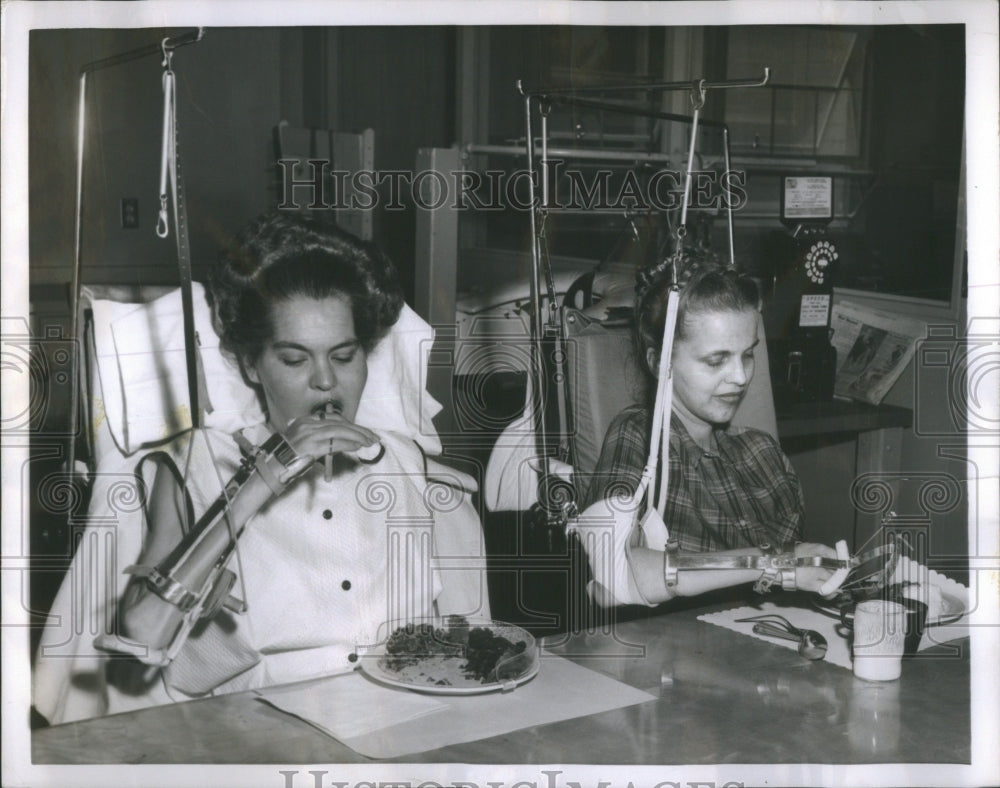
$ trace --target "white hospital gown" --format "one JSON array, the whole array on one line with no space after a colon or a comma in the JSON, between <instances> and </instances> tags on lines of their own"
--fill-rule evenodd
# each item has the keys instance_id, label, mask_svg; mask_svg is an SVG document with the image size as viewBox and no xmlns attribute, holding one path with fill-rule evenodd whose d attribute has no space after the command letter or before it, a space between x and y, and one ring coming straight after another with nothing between
<instances>
[{"instance_id":1,"label":"white hospital gown","mask_svg":"<svg viewBox=\"0 0 1000 788\"><path fill-rule=\"evenodd\" d=\"M128 579L106 559L108 541L92 534L108 527L106 520L92 518L56 601L35 662L35 706L53 723L190 698L278 684L352 670L362 649L389 634L384 623L432 614L441 583L435 567L434 529L435 511L459 512L426 482L423 456L414 442L393 433L380 433L386 454L374 465L354 464L338 469L332 482L325 482L319 465L251 518L229 567L244 579L233 587L235 597L244 594L248 609L240 616L224 611L193 637L148 691L138 696L125 694L104 682L104 655L92 646L94 630L113 631L113 608ZM187 481L196 515L204 511L235 472L240 456L231 438L212 433L212 457L198 434ZM113 529L119 570L134 562L141 546L143 526L141 511L120 515ZM106 566L95 574L113 575L116 586L114 599L92 578L104 559ZM171 452L183 472L186 439L171 445ZM98 505L107 491L98 477L94 495ZM438 612L475 612L475 599L464 609Z\"/></svg>"}]
</instances>

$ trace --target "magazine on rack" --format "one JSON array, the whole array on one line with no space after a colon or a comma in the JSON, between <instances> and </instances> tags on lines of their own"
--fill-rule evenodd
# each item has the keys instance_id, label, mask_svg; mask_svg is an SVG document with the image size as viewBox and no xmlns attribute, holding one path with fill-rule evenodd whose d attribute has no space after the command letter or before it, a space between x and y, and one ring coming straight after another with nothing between
<instances>
[{"instance_id":1,"label":"magazine on rack","mask_svg":"<svg viewBox=\"0 0 1000 788\"><path fill-rule=\"evenodd\" d=\"M913 355L916 341L926 335L926 323L897 314L865 308L850 302L840 302L834 306L831 318L832 342L837 351L837 362L834 392L835 396L879 404L899 377Z\"/></svg>"}]
</instances>

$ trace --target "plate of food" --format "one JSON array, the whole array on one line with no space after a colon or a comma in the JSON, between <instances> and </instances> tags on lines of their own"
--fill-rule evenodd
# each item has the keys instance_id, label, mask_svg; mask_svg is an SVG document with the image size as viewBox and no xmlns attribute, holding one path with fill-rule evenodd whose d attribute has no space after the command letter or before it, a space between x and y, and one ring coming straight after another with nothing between
<instances>
[{"instance_id":1,"label":"plate of food","mask_svg":"<svg viewBox=\"0 0 1000 788\"><path fill-rule=\"evenodd\" d=\"M395 622L382 626L387 636L363 654L360 662L361 670L374 680L388 685L431 694L465 695L510 690L532 679L539 671L538 649L534 636L518 626L488 619L449 616L443 619L418 619L406 622Z\"/></svg>"},{"instance_id":2,"label":"plate of food","mask_svg":"<svg viewBox=\"0 0 1000 788\"><path fill-rule=\"evenodd\" d=\"M905 581L885 586L879 589L865 588L856 588L843 591L829 598L815 597L813 601L818 609L834 618L848 621L853 619L854 608L858 602L870 599L897 599L901 597L913 598L926 602L928 609L925 626L938 626L950 624L960 619L968 612L965 603L959 598L943 590L933 583L920 583Z\"/></svg>"}]
</instances>

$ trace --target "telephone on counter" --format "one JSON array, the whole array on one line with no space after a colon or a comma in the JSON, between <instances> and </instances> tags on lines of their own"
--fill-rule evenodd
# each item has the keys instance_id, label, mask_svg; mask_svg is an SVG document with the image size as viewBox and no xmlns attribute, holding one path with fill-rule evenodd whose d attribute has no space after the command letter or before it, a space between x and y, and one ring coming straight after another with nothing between
<instances>
[{"instance_id":1,"label":"telephone on counter","mask_svg":"<svg viewBox=\"0 0 1000 788\"><path fill-rule=\"evenodd\" d=\"M768 333L772 383L777 404L829 400L833 398L837 352L831 343L830 321L833 297L833 281L840 254L836 240L828 233L827 226L833 218L833 186L831 176L789 176L782 179L781 219L786 229L772 233L768 241L767 254L772 273L772 294L765 307L765 323Z\"/></svg>"}]
</instances>

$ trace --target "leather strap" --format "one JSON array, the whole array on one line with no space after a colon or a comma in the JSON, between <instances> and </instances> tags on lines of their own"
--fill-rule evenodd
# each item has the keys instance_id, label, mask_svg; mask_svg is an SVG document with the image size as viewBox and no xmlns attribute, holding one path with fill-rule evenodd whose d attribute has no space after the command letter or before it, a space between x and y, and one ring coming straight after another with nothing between
<instances>
[{"instance_id":1,"label":"leather strap","mask_svg":"<svg viewBox=\"0 0 1000 788\"><path fill-rule=\"evenodd\" d=\"M796 586L795 568L797 564L793 546L780 550L768 544L761 544L760 548L763 554L758 561L758 567L762 569L762 573L753 586L756 593L767 593L778 583L783 590L795 590Z\"/></svg>"},{"instance_id":2,"label":"leather strap","mask_svg":"<svg viewBox=\"0 0 1000 788\"><path fill-rule=\"evenodd\" d=\"M143 565L131 565L125 569L124 573L145 579L147 587L163 600L176 607L185 614L196 606L199 600L199 596L172 577L162 575L155 567Z\"/></svg>"},{"instance_id":3,"label":"leather strap","mask_svg":"<svg viewBox=\"0 0 1000 788\"><path fill-rule=\"evenodd\" d=\"M193 428L200 428L202 420L200 397L201 379L197 355L195 350L197 341L193 313L192 272L188 221L186 209L186 199L180 162L179 135L176 112L176 79L171 67L171 53L167 53L163 78L164 101L163 150L161 180L161 210L157 230L159 236L165 238L167 234L165 218L166 181L169 180L170 196L173 207L174 229L183 313L183 324L191 422Z\"/></svg>"}]
</instances>

